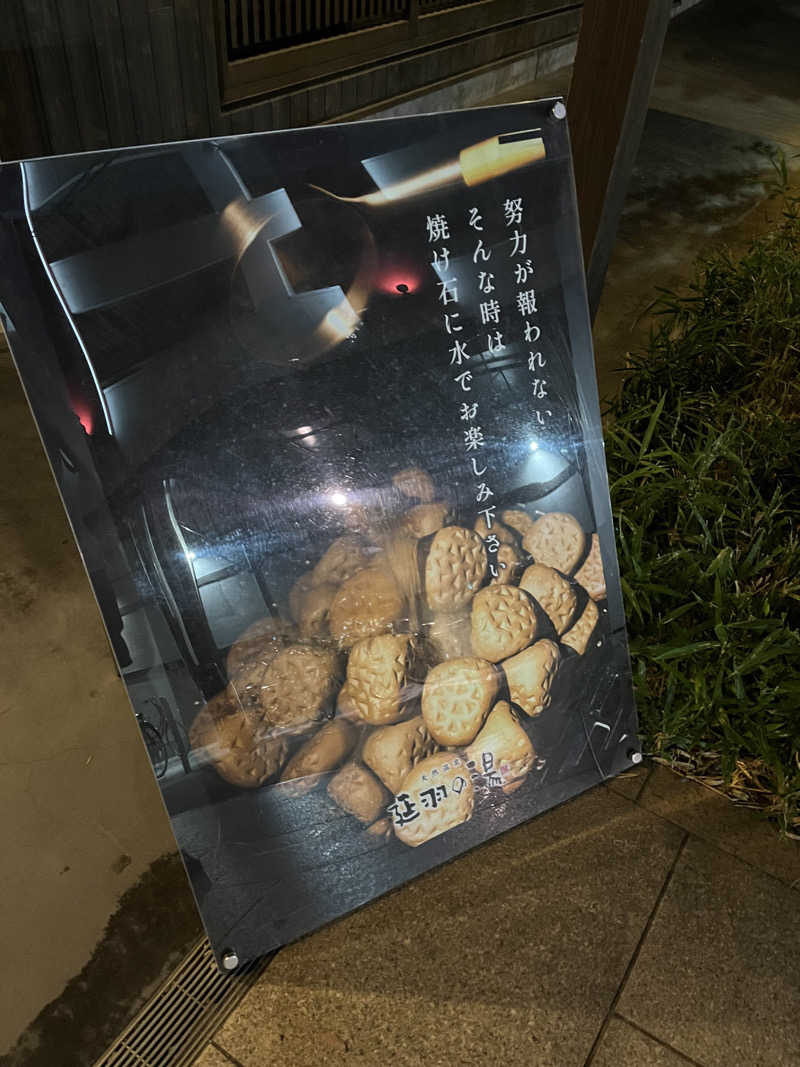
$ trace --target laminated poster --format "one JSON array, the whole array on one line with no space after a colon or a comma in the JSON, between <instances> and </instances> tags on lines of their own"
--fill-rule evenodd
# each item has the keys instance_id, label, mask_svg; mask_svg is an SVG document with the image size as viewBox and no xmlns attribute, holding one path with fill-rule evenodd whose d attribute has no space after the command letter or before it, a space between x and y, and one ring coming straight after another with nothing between
<instances>
[{"instance_id":1,"label":"laminated poster","mask_svg":"<svg viewBox=\"0 0 800 1067\"><path fill-rule=\"evenodd\" d=\"M635 712L610 508L566 121L545 102L99 152L7 164L0 168L0 308L14 357L87 569L212 945L223 968L262 955L630 766L638 757Z\"/></svg>"}]
</instances>

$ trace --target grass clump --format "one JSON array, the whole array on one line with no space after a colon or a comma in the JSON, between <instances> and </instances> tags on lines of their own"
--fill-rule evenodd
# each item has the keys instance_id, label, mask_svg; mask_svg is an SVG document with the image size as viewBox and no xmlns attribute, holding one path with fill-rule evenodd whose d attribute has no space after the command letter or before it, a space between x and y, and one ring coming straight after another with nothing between
<instances>
[{"instance_id":1,"label":"grass clump","mask_svg":"<svg viewBox=\"0 0 800 1067\"><path fill-rule=\"evenodd\" d=\"M607 455L641 729L647 751L726 790L738 800L765 808L789 833L800 834L800 201L783 190L783 212L772 232L755 240L740 258L719 251L700 261L694 282L685 295L664 294L656 304L657 320L646 351L631 359L630 372L611 411L606 434Z\"/></svg>"}]
</instances>

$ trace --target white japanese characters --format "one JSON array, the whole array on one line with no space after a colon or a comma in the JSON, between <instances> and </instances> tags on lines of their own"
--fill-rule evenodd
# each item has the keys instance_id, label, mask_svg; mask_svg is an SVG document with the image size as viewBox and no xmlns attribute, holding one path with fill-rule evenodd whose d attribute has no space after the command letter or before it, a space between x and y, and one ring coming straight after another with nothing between
<instances>
[{"instance_id":1,"label":"white japanese characters","mask_svg":"<svg viewBox=\"0 0 800 1067\"><path fill-rule=\"evenodd\" d=\"M438 274L438 301L442 306L444 331L453 343L448 346L449 365L458 371L452 379L460 394L472 392L473 374L469 364L473 355L469 347L477 340L477 347L493 358L502 358L521 327L523 342L528 345L527 368L531 376L532 415L538 426L544 426L553 413L539 403L548 399L547 378L543 375L547 362L541 349L535 347L542 337L534 278L536 269L533 255L529 253L524 199L507 198L502 205L502 222L507 236L493 247L487 245L488 237L482 236L501 221L486 220L477 205L467 209L465 223L476 234L470 256L475 267L474 283L479 295L474 323L478 330L486 329L478 338L468 333L466 341L457 337L471 318L468 309L461 308L459 288L466 285L464 277L447 277L451 269L451 247L459 244L458 230L451 233L449 219L441 213L426 216L427 243L433 244L431 266ZM491 531L496 514L489 462L482 459L488 442L485 417L479 421L479 402L460 400L458 410L459 421L468 424L462 428L462 445L465 457L476 480L474 500L484 508L479 512L485 523L487 535L484 539L492 577L497 578L505 564L498 561L499 540ZM514 284L512 319L506 319L500 296L493 296L499 286ZM501 270L489 270L486 266L499 248ZM502 268L505 247L510 264Z\"/></svg>"}]
</instances>

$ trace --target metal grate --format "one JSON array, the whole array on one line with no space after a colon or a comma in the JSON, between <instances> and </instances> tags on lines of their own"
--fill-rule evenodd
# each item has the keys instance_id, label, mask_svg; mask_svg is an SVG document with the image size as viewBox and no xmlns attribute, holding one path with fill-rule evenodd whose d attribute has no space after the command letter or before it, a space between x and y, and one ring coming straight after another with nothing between
<instances>
[{"instance_id":1,"label":"metal grate","mask_svg":"<svg viewBox=\"0 0 800 1067\"><path fill-rule=\"evenodd\" d=\"M224 0L228 58L232 60L265 53L373 27L408 18L409 0Z\"/></svg>"},{"instance_id":2,"label":"metal grate","mask_svg":"<svg viewBox=\"0 0 800 1067\"><path fill-rule=\"evenodd\" d=\"M426 14L435 11L461 6L465 6L471 0L419 0L419 9L422 14Z\"/></svg>"},{"instance_id":3,"label":"metal grate","mask_svg":"<svg viewBox=\"0 0 800 1067\"><path fill-rule=\"evenodd\" d=\"M209 941L202 938L138 1013L113 1044L95 1063L92 1067L187 1067L192 1064L222 1022L251 987L269 962L270 956L243 966L234 976L219 972Z\"/></svg>"}]
</instances>

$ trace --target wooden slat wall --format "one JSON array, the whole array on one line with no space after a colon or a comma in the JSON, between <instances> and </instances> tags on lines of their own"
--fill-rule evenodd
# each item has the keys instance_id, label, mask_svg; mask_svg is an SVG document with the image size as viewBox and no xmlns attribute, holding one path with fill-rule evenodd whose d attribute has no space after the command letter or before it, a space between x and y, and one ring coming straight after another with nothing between
<instances>
[{"instance_id":1,"label":"wooden slat wall","mask_svg":"<svg viewBox=\"0 0 800 1067\"><path fill-rule=\"evenodd\" d=\"M58 0L57 4L68 71L83 148L110 147L110 138L97 56L97 51L88 0Z\"/></svg>"},{"instance_id":2,"label":"wooden slat wall","mask_svg":"<svg viewBox=\"0 0 800 1067\"><path fill-rule=\"evenodd\" d=\"M114 146L135 143L137 139L137 130L129 82L129 75L119 5L108 0L90 0L90 16L94 37L99 74L105 108L109 143Z\"/></svg>"},{"instance_id":3,"label":"wooden slat wall","mask_svg":"<svg viewBox=\"0 0 800 1067\"><path fill-rule=\"evenodd\" d=\"M158 142L166 139L163 131L155 65L153 55L148 7L143 0L117 0L121 18L124 47L129 74L128 82L133 106L138 143ZM178 88L173 86L173 93Z\"/></svg>"},{"instance_id":4,"label":"wooden slat wall","mask_svg":"<svg viewBox=\"0 0 800 1067\"><path fill-rule=\"evenodd\" d=\"M40 96L44 111L47 139L52 153L56 154L79 150L86 147L82 140L57 4L54 0L27 0L23 9L23 13Z\"/></svg>"},{"instance_id":5,"label":"wooden slat wall","mask_svg":"<svg viewBox=\"0 0 800 1067\"><path fill-rule=\"evenodd\" d=\"M176 38L179 60L185 118L185 136L192 138L207 136L211 131L205 69L203 36L199 10L195 0L174 0L174 11Z\"/></svg>"},{"instance_id":6,"label":"wooden slat wall","mask_svg":"<svg viewBox=\"0 0 800 1067\"><path fill-rule=\"evenodd\" d=\"M221 107L218 48L226 30L217 0L3 0L9 10L0 45L0 151L5 159L277 128L295 127L375 110L402 94L414 95L437 83L466 76L477 69L577 35L581 3L485 33L478 39L459 40L419 53L411 53L233 108ZM295 19L286 24L286 3L264 0L251 23L242 18L242 34L269 33L273 20L280 19L281 33L326 21L333 25L354 5L338 0L298 0ZM404 12L406 0L384 0L371 6L364 0L357 11L382 15L392 4ZM19 101L19 109L7 107L7 96Z\"/></svg>"},{"instance_id":7,"label":"wooden slat wall","mask_svg":"<svg viewBox=\"0 0 800 1067\"><path fill-rule=\"evenodd\" d=\"M162 135L165 140L177 140L186 137L187 129L180 59L176 35L175 16L173 0L149 0L149 26L157 93L159 101L162 125Z\"/></svg>"},{"instance_id":8,"label":"wooden slat wall","mask_svg":"<svg viewBox=\"0 0 800 1067\"><path fill-rule=\"evenodd\" d=\"M6 14L0 39L0 159L40 156L51 151L47 124L30 47L30 40L22 11L12 7Z\"/></svg>"}]
</instances>

